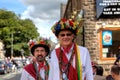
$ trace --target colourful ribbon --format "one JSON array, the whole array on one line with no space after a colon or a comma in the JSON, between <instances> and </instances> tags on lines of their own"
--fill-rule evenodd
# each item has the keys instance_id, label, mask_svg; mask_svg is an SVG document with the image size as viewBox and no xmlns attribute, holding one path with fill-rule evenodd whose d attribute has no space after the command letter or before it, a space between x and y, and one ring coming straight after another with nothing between
<instances>
[{"instance_id":1,"label":"colourful ribbon","mask_svg":"<svg viewBox=\"0 0 120 80\"><path fill-rule=\"evenodd\" d=\"M78 80L82 80L82 66L80 56L80 49L79 49L77 44L76 43L77 51L77 62L78 74Z\"/></svg>"}]
</instances>

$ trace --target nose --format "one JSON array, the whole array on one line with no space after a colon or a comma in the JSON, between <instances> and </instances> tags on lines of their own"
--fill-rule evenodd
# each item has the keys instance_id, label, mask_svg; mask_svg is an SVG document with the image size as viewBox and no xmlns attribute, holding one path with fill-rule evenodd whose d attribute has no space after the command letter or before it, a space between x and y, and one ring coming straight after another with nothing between
<instances>
[{"instance_id":1,"label":"nose","mask_svg":"<svg viewBox=\"0 0 120 80\"><path fill-rule=\"evenodd\" d=\"M42 54L39 50L38 54Z\"/></svg>"}]
</instances>

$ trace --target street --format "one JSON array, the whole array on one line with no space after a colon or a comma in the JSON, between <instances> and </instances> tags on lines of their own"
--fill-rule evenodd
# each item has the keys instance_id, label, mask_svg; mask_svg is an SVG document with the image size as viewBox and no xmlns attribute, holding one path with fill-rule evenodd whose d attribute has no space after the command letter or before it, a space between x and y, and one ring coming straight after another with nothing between
<instances>
[{"instance_id":1,"label":"street","mask_svg":"<svg viewBox=\"0 0 120 80\"><path fill-rule=\"evenodd\" d=\"M18 71L5 74L0 74L0 80L20 80L21 74L22 69Z\"/></svg>"}]
</instances>

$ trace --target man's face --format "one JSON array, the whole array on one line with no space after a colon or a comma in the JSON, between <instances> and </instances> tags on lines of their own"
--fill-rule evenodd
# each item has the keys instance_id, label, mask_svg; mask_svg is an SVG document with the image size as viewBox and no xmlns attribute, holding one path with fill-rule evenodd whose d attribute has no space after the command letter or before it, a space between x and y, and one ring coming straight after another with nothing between
<instances>
[{"instance_id":1,"label":"man's face","mask_svg":"<svg viewBox=\"0 0 120 80\"><path fill-rule=\"evenodd\" d=\"M58 38L60 42L61 45L66 46L70 45L72 42L75 36L74 35L71 31L67 30L64 30L60 32L58 36Z\"/></svg>"},{"instance_id":2,"label":"man's face","mask_svg":"<svg viewBox=\"0 0 120 80\"><path fill-rule=\"evenodd\" d=\"M34 52L34 55L37 61L40 62L44 61L47 54L47 51L46 53L45 48L41 47L37 47Z\"/></svg>"},{"instance_id":3,"label":"man's face","mask_svg":"<svg viewBox=\"0 0 120 80\"><path fill-rule=\"evenodd\" d=\"M96 74L96 67L92 66L93 74Z\"/></svg>"}]
</instances>

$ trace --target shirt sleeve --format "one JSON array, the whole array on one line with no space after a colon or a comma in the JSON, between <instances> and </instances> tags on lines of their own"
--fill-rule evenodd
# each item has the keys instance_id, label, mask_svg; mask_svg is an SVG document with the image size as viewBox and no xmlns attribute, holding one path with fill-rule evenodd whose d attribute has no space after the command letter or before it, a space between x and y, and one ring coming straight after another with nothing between
<instances>
[{"instance_id":1,"label":"shirt sleeve","mask_svg":"<svg viewBox=\"0 0 120 80\"><path fill-rule=\"evenodd\" d=\"M58 60L56 55L55 50L51 53L50 63L49 61L50 66L49 79L47 80L60 80L59 75L59 69Z\"/></svg>"},{"instance_id":2,"label":"shirt sleeve","mask_svg":"<svg viewBox=\"0 0 120 80\"><path fill-rule=\"evenodd\" d=\"M86 54L87 52L86 57L86 62L85 60L86 64L85 75L86 80L93 80L93 73L92 68L90 55L88 49L86 49Z\"/></svg>"},{"instance_id":3,"label":"shirt sleeve","mask_svg":"<svg viewBox=\"0 0 120 80\"><path fill-rule=\"evenodd\" d=\"M53 80L53 67L51 61L51 59L49 63L50 67L49 75L49 79L47 80Z\"/></svg>"},{"instance_id":4,"label":"shirt sleeve","mask_svg":"<svg viewBox=\"0 0 120 80\"><path fill-rule=\"evenodd\" d=\"M20 80L28 80L28 79L27 76L28 78L28 73L24 70L26 69L23 69L22 72Z\"/></svg>"}]
</instances>

